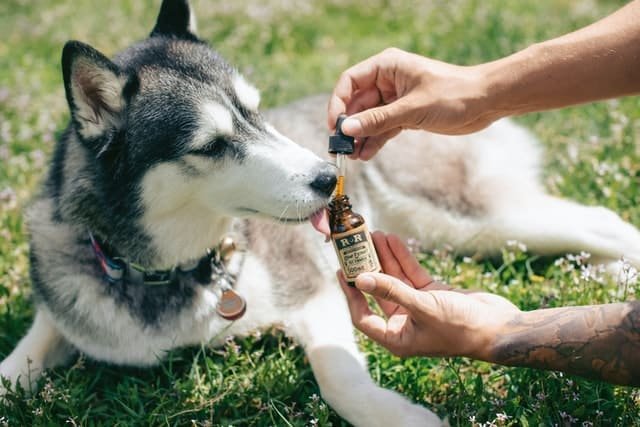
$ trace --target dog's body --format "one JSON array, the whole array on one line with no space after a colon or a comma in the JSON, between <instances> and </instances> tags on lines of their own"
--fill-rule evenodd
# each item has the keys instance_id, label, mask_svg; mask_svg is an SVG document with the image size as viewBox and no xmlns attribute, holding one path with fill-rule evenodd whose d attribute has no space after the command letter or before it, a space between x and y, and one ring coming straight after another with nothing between
<instances>
[{"instance_id":1,"label":"dog's body","mask_svg":"<svg viewBox=\"0 0 640 427\"><path fill-rule=\"evenodd\" d=\"M64 48L62 69L73 120L56 147L49 179L29 211L32 281L38 309L32 329L0 366L0 374L26 386L44 369L61 364L78 350L93 358L119 364L150 366L173 348L218 340L278 323L304 346L324 397L344 418L357 425L436 425L440 422L431 412L373 384L356 345L346 304L335 278L337 263L332 247L307 224L294 225L281 222L301 222L325 206L335 183L334 170L318 156L325 156L327 135L324 125L326 97L311 98L259 115L257 93L240 75L193 35L187 2L165 0L152 36L109 61L90 47L72 41ZM373 227L417 238L428 248L448 243L461 252L496 254L508 239L517 239L539 253L589 251L602 261L614 261L622 255L640 265L640 233L609 210L582 206L545 195L537 179L540 151L533 137L507 120L469 137L447 137L407 131L386 146L374 161L350 169L348 194ZM110 283L104 278L90 244L90 231L111 252L148 268L163 269L198 259L225 235L234 234L244 249L235 253L228 266L238 277L234 290L248 301L246 315L230 323L215 312L221 290L188 274L170 285L152 286L123 280Z\"/></svg>"}]
</instances>

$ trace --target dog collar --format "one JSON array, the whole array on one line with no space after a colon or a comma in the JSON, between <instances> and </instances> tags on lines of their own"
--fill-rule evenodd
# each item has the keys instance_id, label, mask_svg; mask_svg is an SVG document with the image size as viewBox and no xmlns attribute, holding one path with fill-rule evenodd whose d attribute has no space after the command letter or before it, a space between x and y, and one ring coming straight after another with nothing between
<instances>
[{"instance_id":1,"label":"dog collar","mask_svg":"<svg viewBox=\"0 0 640 427\"><path fill-rule=\"evenodd\" d=\"M184 263L167 270L150 270L145 268L122 257L111 257L106 254L103 247L93 234L89 233L92 248L97 260L106 280L110 283L115 283L124 280L134 284L152 285L167 285L176 281L179 273L193 273L200 267L209 265L215 257L213 250L208 250L206 254L198 260L188 263Z\"/></svg>"},{"instance_id":2,"label":"dog collar","mask_svg":"<svg viewBox=\"0 0 640 427\"><path fill-rule=\"evenodd\" d=\"M169 270L148 270L121 257L109 257L93 234L89 233L92 248L97 260L106 280L112 284L126 281L134 284L147 285L168 285L178 282L180 276L189 275L195 278L197 282L204 284L213 284L220 292L216 312L222 317L228 320L235 320L241 317L246 311L246 303L243 297L233 290L236 280L236 276L228 272L225 264L228 262L236 248L233 240L229 237L223 238L216 248L208 249L205 255L198 260L176 266Z\"/></svg>"}]
</instances>

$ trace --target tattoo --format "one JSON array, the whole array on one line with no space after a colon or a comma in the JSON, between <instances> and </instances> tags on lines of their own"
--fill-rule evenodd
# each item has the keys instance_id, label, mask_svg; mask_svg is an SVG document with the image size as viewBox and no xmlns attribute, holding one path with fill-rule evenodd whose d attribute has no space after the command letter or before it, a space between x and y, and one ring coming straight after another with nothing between
<instances>
[{"instance_id":1,"label":"tattoo","mask_svg":"<svg viewBox=\"0 0 640 427\"><path fill-rule=\"evenodd\" d=\"M640 386L640 301L635 302L576 307L537 310L520 314L506 326L505 331L498 334L492 356L492 362L512 366L523 366L541 369L555 370L624 385Z\"/></svg>"}]
</instances>

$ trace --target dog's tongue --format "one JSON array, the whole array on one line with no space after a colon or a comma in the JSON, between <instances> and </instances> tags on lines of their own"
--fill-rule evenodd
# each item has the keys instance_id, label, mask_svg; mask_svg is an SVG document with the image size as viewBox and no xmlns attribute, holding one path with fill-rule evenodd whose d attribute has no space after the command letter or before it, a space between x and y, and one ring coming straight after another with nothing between
<instances>
[{"instance_id":1,"label":"dog's tongue","mask_svg":"<svg viewBox=\"0 0 640 427\"><path fill-rule=\"evenodd\" d=\"M328 238L330 235L330 230L328 218L328 211L325 209L321 209L313 214L309 219L313 227L319 232L323 234Z\"/></svg>"}]
</instances>

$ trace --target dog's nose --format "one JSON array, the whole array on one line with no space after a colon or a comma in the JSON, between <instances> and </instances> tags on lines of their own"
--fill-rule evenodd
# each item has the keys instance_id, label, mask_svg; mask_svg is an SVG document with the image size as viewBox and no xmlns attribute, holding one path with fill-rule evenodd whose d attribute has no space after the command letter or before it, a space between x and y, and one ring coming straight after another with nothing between
<instances>
[{"instance_id":1,"label":"dog's nose","mask_svg":"<svg viewBox=\"0 0 640 427\"><path fill-rule=\"evenodd\" d=\"M327 197L331 195L335 187L337 179L334 171L324 170L318 173L310 185L316 192L323 196Z\"/></svg>"}]
</instances>

